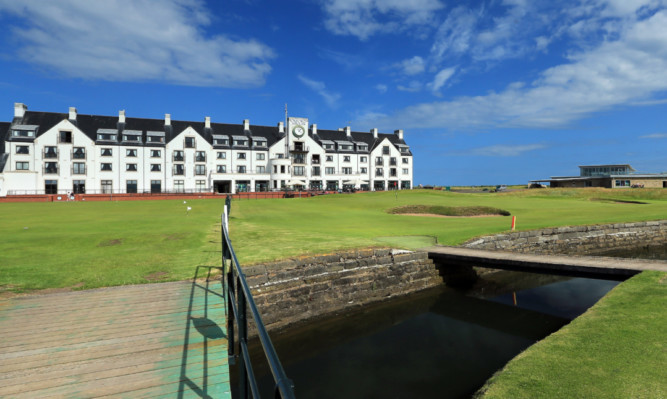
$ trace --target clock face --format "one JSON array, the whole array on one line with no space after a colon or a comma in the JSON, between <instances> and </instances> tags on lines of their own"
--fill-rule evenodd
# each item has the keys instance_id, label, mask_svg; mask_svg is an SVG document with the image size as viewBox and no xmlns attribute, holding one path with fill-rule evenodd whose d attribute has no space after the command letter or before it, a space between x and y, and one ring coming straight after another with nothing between
<instances>
[{"instance_id":1,"label":"clock face","mask_svg":"<svg viewBox=\"0 0 667 399\"><path fill-rule=\"evenodd\" d=\"M293 135L297 138L300 138L304 136L305 132L304 126L296 125L292 130Z\"/></svg>"}]
</instances>

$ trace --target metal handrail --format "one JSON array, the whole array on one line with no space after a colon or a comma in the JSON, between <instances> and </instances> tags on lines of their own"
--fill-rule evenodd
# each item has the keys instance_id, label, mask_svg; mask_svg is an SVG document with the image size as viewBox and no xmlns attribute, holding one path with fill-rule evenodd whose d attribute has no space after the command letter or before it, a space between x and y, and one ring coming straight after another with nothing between
<instances>
[{"instance_id":1,"label":"metal handrail","mask_svg":"<svg viewBox=\"0 0 667 399\"><path fill-rule=\"evenodd\" d=\"M232 245L229 237L228 220L228 215L231 204L231 198L228 195L221 220L222 250L222 266L225 271L224 286L225 298L227 305L227 325L228 347L230 357L239 358L239 398L248 398L251 393L253 398L260 398L259 390L252 366L247 344L248 322L246 311L249 309L254 320L258 336L267 359L275 384L274 392L276 398L295 398L293 383L287 377L264 325ZM234 327L235 321L238 328L240 355L236 353ZM226 260L230 261L227 268Z\"/></svg>"}]
</instances>

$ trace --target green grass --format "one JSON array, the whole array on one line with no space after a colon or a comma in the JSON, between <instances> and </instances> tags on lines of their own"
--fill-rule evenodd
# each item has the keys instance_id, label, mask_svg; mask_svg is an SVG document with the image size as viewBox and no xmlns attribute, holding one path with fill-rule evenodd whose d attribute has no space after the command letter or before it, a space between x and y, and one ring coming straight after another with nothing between
<instances>
[{"instance_id":1,"label":"green grass","mask_svg":"<svg viewBox=\"0 0 667 399\"><path fill-rule=\"evenodd\" d=\"M665 336L667 329L667 318L664 313L667 306L667 274L658 272L643 272L615 288L582 316L540 342L527 349L506 365L504 369L489 380L479 393L479 397L488 398L667 398L667 375L664 370L667 363L667 350Z\"/></svg>"},{"instance_id":2,"label":"green grass","mask_svg":"<svg viewBox=\"0 0 667 399\"><path fill-rule=\"evenodd\" d=\"M505 193L458 193L434 190L361 193L350 195L330 195L308 198L233 201L231 216L231 233L233 244L243 265L307 254L329 253L336 250L378 246L413 248L429 245L436 239L441 244L455 245L477 236L499 233L510 229L509 218L437 218L389 214L388 210L399 206L418 205L453 207L491 207L506 210L517 217L517 230L524 230L555 226L593 224L663 219L667 213L667 190L570 190L544 189ZM19 292L40 289L74 287L81 289L106 286L187 279L196 265L213 265L219 263L219 219L223 202L217 200L166 201L46 203L0 203L0 289ZM592 197L639 200L647 204L593 201ZM193 208L186 216L186 206Z\"/></svg>"},{"instance_id":3,"label":"green grass","mask_svg":"<svg viewBox=\"0 0 667 399\"><path fill-rule=\"evenodd\" d=\"M387 212L391 214L419 214L434 215L458 217L483 216L497 215L508 216L511 214L507 211L491 207L481 206L463 206L457 207L434 205L405 205L390 209Z\"/></svg>"}]
</instances>

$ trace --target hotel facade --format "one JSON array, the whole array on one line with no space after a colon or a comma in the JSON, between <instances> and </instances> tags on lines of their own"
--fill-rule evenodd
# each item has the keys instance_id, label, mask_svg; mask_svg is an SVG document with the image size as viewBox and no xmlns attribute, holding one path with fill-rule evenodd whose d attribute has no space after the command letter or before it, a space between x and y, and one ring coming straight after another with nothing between
<instances>
[{"instance_id":1,"label":"hotel facade","mask_svg":"<svg viewBox=\"0 0 667 399\"><path fill-rule=\"evenodd\" d=\"M388 135L373 128L370 132L352 132L349 127L336 130L318 129L316 124L309 125L308 119L291 117L273 127L252 125L245 119L242 124L211 123L209 116L200 122L171 120L170 113L163 119L129 118L121 110L117 116L82 115L73 106L68 113L32 112L23 103L15 103L12 122L0 122L0 196L45 194L178 193L216 192L225 193L275 191L291 188L334 191L346 189L378 190L409 189L413 188L413 157L400 129Z\"/></svg>"}]
</instances>

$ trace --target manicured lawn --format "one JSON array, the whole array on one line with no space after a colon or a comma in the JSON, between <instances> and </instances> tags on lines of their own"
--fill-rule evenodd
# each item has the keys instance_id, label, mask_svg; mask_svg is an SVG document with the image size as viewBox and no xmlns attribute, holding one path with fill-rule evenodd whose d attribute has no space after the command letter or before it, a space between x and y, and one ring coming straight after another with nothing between
<instances>
[{"instance_id":1,"label":"manicured lawn","mask_svg":"<svg viewBox=\"0 0 667 399\"><path fill-rule=\"evenodd\" d=\"M520 192L468 194L429 190L331 195L309 198L233 201L231 215L231 233L234 246L241 262L247 264L307 254L328 253L336 250L374 246L398 246L413 248L430 245L436 238L439 243L455 245L474 237L510 230L510 217L440 218L388 214L386 210L405 205L431 205L453 207L483 206L504 209L517 217L517 229L522 230L553 226L574 225L662 219L667 216L667 190L532 190ZM45 203L0 203L0 291L27 291L39 289L72 287L78 289L190 278L196 265L219 265L220 248L219 220L223 204L221 200L166 201ZM639 199L647 204L617 203L608 199ZM193 209L186 215L186 206Z\"/></svg>"},{"instance_id":2,"label":"manicured lawn","mask_svg":"<svg viewBox=\"0 0 667 399\"><path fill-rule=\"evenodd\" d=\"M665 313L667 306L667 274L656 272L643 272L616 287L583 315L545 339L527 349L506 365L504 369L489 380L478 395L484 398L667 398L667 342L666 338L667 320Z\"/></svg>"}]
</instances>

